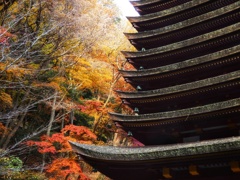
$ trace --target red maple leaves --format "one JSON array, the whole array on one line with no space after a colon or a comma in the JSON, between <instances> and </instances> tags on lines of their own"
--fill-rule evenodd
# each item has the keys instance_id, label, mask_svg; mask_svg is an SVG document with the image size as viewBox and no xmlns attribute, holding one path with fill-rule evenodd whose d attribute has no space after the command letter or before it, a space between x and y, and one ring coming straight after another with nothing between
<instances>
[{"instance_id":1,"label":"red maple leaves","mask_svg":"<svg viewBox=\"0 0 240 180\"><path fill-rule=\"evenodd\" d=\"M95 140L97 139L96 135L89 130L88 128L83 126L67 125L61 131L61 133L56 133L51 136L43 135L40 140L42 141L28 141L25 143L29 146L35 146L37 147L39 152L43 154L46 153L50 153L55 154L59 152L69 152L72 150L70 145L68 141L70 140L73 141L77 142L90 144Z\"/></svg>"},{"instance_id":2,"label":"red maple leaves","mask_svg":"<svg viewBox=\"0 0 240 180\"><path fill-rule=\"evenodd\" d=\"M84 175L82 171L80 166L79 165L74 159L64 158L57 158L59 159L55 159L47 168L47 173L54 175L54 176L50 177L50 180L61 179L66 179L71 180L69 179L76 180L89 180L89 178Z\"/></svg>"},{"instance_id":3,"label":"red maple leaves","mask_svg":"<svg viewBox=\"0 0 240 180\"><path fill-rule=\"evenodd\" d=\"M83 173L77 161L75 156L71 155L70 156L72 149L68 141L70 140L73 141L83 143L93 143L97 138L95 134L91 132L88 128L83 126L67 125L62 129L60 133L56 133L51 136L43 135L40 139L40 141L28 141L25 143L29 146L36 146L39 153L43 154L48 153L53 160L46 168L47 173L51 178L51 180L58 179L69 179L89 180ZM69 154L65 157L63 156Z\"/></svg>"}]
</instances>

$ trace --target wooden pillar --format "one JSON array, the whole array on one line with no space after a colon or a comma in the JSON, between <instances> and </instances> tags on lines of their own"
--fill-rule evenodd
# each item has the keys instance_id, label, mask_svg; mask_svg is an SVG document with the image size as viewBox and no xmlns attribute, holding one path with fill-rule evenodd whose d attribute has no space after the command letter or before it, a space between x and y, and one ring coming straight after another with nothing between
<instances>
[{"instance_id":1,"label":"wooden pillar","mask_svg":"<svg viewBox=\"0 0 240 180\"><path fill-rule=\"evenodd\" d=\"M171 174L170 173L170 168L163 168L163 176L168 179L172 178Z\"/></svg>"},{"instance_id":2,"label":"wooden pillar","mask_svg":"<svg viewBox=\"0 0 240 180\"><path fill-rule=\"evenodd\" d=\"M240 171L239 162L237 161L232 161L230 162L231 170L235 173L239 173Z\"/></svg>"},{"instance_id":3,"label":"wooden pillar","mask_svg":"<svg viewBox=\"0 0 240 180\"><path fill-rule=\"evenodd\" d=\"M199 173L197 169L197 166L195 165L190 165L189 168L189 173L194 176L200 175L199 174Z\"/></svg>"}]
</instances>

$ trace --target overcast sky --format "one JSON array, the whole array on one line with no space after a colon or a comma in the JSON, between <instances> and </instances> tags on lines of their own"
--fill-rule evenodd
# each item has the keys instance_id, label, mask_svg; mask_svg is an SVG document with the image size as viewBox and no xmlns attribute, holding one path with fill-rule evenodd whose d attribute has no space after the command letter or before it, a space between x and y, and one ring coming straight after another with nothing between
<instances>
[{"instance_id":1,"label":"overcast sky","mask_svg":"<svg viewBox=\"0 0 240 180\"><path fill-rule=\"evenodd\" d=\"M129 0L114 0L119 7L122 11L124 16L138 16L138 14L130 3Z\"/></svg>"}]
</instances>

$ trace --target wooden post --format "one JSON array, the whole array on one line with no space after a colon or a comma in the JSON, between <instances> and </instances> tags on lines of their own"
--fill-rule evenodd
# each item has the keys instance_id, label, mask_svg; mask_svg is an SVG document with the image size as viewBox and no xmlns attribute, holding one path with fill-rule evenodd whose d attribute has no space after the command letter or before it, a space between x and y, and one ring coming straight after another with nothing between
<instances>
[{"instance_id":1,"label":"wooden post","mask_svg":"<svg viewBox=\"0 0 240 180\"><path fill-rule=\"evenodd\" d=\"M163 176L168 179L172 178L171 174L170 173L170 168L163 168Z\"/></svg>"},{"instance_id":2,"label":"wooden post","mask_svg":"<svg viewBox=\"0 0 240 180\"><path fill-rule=\"evenodd\" d=\"M200 175L199 174L199 173L197 169L197 166L195 165L190 165L189 168L189 173L194 176Z\"/></svg>"},{"instance_id":3,"label":"wooden post","mask_svg":"<svg viewBox=\"0 0 240 180\"><path fill-rule=\"evenodd\" d=\"M240 171L239 162L237 161L232 161L230 162L231 170L235 173L239 173Z\"/></svg>"}]
</instances>

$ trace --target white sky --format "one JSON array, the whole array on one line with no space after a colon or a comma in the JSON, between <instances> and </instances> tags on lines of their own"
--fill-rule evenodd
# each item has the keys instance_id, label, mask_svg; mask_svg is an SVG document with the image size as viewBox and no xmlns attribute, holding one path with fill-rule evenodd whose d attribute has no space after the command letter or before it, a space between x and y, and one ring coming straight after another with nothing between
<instances>
[{"instance_id":1,"label":"white sky","mask_svg":"<svg viewBox=\"0 0 240 180\"><path fill-rule=\"evenodd\" d=\"M133 16L139 16L139 15L135 10L132 5L129 1L130 0L114 0L115 2L123 13L124 16L130 16L128 17Z\"/></svg>"}]
</instances>

